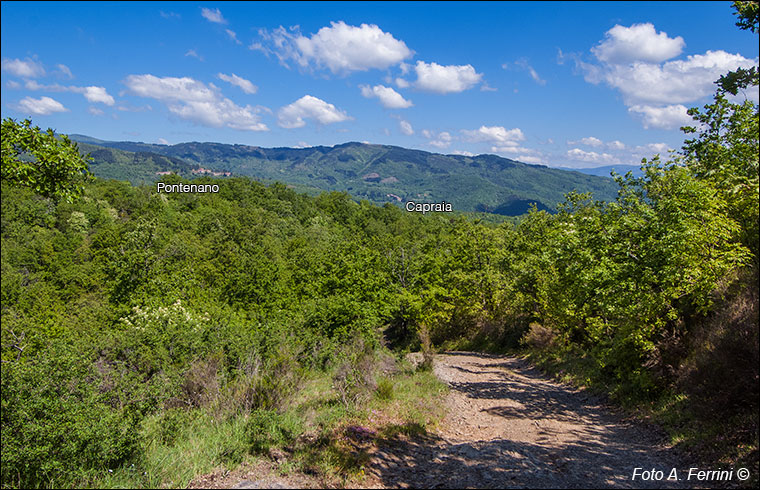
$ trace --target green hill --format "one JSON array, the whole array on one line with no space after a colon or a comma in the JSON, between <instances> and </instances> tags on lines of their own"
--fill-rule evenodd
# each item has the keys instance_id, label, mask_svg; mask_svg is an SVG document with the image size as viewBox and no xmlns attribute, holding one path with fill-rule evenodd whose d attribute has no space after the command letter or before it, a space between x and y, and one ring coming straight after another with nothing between
<instances>
[{"instance_id":1,"label":"green hill","mask_svg":"<svg viewBox=\"0 0 760 490\"><path fill-rule=\"evenodd\" d=\"M132 182L157 179L156 171L202 167L215 171L226 171L263 180L284 182L300 189L307 188L347 192L356 198L378 203L390 202L398 204L409 201L436 202L447 201L457 210L487 212L515 216L525 213L533 202L541 209L554 210L557 203L564 200L564 194L571 191L591 192L596 199L611 200L616 196L616 184L610 179L538 165L530 165L494 155L463 156L439 154L393 146L366 144L352 142L330 147L321 146L306 148L263 148L254 146L191 142L172 145L103 141L72 134L72 139L86 142L98 141L99 147L122 152L108 155L106 150L91 151L95 160L93 170L96 175L118 178L117 173Z\"/></svg>"}]
</instances>

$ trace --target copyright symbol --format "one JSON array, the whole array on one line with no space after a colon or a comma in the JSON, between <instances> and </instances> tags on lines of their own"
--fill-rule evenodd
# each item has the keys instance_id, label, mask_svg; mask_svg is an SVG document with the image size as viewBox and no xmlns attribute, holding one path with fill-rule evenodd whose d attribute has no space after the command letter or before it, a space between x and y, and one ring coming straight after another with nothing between
<instances>
[{"instance_id":1,"label":"copyright symbol","mask_svg":"<svg viewBox=\"0 0 760 490\"><path fill-rule=\"evenodd\" d=\"M742 481L744 481L748 479L750 475L749 469L745 468L741 468L737 470L737 478Z\"/></svg>"}]
</instances>

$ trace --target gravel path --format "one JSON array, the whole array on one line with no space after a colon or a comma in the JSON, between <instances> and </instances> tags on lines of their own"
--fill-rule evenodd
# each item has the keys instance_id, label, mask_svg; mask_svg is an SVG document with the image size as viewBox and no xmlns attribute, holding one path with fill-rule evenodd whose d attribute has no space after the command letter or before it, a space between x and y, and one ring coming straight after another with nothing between
<instances>
[{"instance_id":1,"label":"gravel path","mask_svg":"<svg viewBox=\"0 0 760 490\"><path fill-rule=\"evenodd\" d=\"M434 373L452 388L445 402L449 409L437 432L424 437L399 438L380 445L373 455L367 468L368 486L378 488L594 488L612 487L633 488L667 488L694 487L687 482L630 480L635 468L663 470L666 479L672 467L679 467L679 477L683 468L672 451L661 445L661 436L641 425L627 422L596 398L567 386L550 381L536 369L517 358L466 352L452 352L435 357Z\"/></svg>"}]
</instances>

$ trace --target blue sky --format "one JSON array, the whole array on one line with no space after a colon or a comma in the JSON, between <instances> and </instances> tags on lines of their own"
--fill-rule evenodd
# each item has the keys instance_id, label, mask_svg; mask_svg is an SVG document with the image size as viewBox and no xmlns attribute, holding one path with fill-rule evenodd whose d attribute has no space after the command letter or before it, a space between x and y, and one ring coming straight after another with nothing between
<instances>
[{"instance_id":1,"label":"blue sky","mask_svg":"<svg viewBox=\"0 0 760 490\"><path fill-rule=\"evenodd\" d=\"M3 1L1 8L2 88L0 106L2 117L30 118L39 126L106 139L169 143L211 141L268 147L327 145L356 141L395 145L444 153L493 153L529 163L571 167L637 164L642 157L680 147L684 137L678 128L689 121L685 109L710 102L715 79L729 70L758 64L757 36L737 28L729 2L577 2L267 3L223 2L47 3ZM757 103L756 91L745 95Z\"/></svg>"}]
</instances>

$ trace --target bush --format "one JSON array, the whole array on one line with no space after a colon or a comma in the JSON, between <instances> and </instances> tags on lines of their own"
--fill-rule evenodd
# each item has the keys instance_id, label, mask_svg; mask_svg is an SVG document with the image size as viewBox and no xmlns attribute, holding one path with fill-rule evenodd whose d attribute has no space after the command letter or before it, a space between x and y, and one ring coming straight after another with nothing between
<instances>
[{"instance_id":1,"label":"bush","mask_svg":"<svg viewBox=\"0 0 760 490\"><path fill-rule=\"evenodd\" d=\"M391 400L394 395L394 384L392 380L386 377L382 377L378 382L375 392L376 396L381 400Z\"/></svg>"},{"instance_id":2,"label":"bush","mask_svg":"<svg viewBox=\"0 0 760 490\"><path fill-rule=\"evenodd\" d=\"M293 442L300 433L301 429L298 419L287 414L280 414L273 410L260 409L252 411L246 423L246 436L252 453L264 454L268 453L270 449L284 446Z\"/></svg>"},{"instance_id":3,"label":"bush","mask_svg":"<svg viewBox=\"0 0 760 490\"><path fill-rule=\"evenodd\" d=\"M345 407L349 407L357 404L377 387L375 376L377 368L375 351L360 338L357 338L338 355L339 360L333 376L333 385Z\"/></svg>"},{"instance_id":4,"label":"bush","mask_svg":"<svg viewBox=\"0 0 760 490\"><path fill-rule=\"evenodd\" d=\"M433 367L434 352L433 350L428 327L423 325L420 329L418 333L420 341L421 352L423 358L421 363L417 366L418 370L425 371L430 371Z\"/></svg>"},{"instance_id":5,"label":"bush","mask_svg":"<svg viewBox=\"0 0 760 490\"><path fill-rule=\"evenodd\" d=\"M521 339L522 344L541 351L549 351L553 349L557 346L557 333L552 329L534 322L529 325L528 330Z\"/></svg>"},{"instance_id":6,"label":"bush","mask_svg":"<svg viewBox=\"0 0 760 490\"><path fill-rule=\"evenodd\" d=\"M2 487L32 487L67 484L93 471L116 468L129 459L138 451L139 439L137 427L139 418L129 407L112 409L98 389L97 374L90 359L63 348L52 348L34 358L4 364L2 378Z\"/></svg>"}]
</instances>

